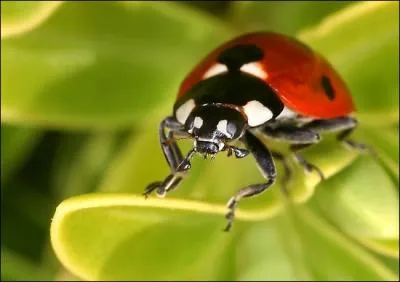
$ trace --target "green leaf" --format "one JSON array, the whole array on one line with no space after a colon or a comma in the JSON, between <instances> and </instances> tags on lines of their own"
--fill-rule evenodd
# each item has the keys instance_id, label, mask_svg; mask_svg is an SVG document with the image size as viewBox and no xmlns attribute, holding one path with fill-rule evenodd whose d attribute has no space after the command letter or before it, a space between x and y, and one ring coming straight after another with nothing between
<instances>
[{"instance_id":1,"label":"green leaf","mask_svg":"<svg viewBox=\"0 0 400 282\"><path fill-rule=\"evenodd\" d=\"M38 26L48 18L51 14L55 12L62 2L63 1L1 1L1 39L8 37L19 35L32 30Z\"/></svg>"},{"instance_id":2,"label":"green leaf","mask_svg":"<svg viewBox=\"0 0 400 282\"><path fill-rule=\"evenodd\" d=\"M53 276L44 268L40 268L34 263L23 256L11 250L4 246L1 246L1 265L2 269L1 274L1 281L11 281L36 280L41 281L50 280Z\"/></svg>"},{"instance_id":3,"label":"green leaf","mask_svg":"<svg viewBox=\"0 0 400 282\"><path fill-rule=\"evenodd\" d=\"M62 269L56 276L54 279L54 281L85 281L74 275L64 269Z\"/></svg>"},{"instance_id":4,"label":"green leaf","mask_svg":"<svg viewBox=\"0 0 400 282\"><path fill-rule=\"evenodd\" d=\"M383 251L387 253L387 249L391 247L397 247L397 250L392 248L391 253L398 252L398 245L390 244L384 244L384 241L398 240L399 236L399 206L398 195L393 184L385 172L373 159L366 157L361 157L345 170L328 180L322 183L313 199L315 203L327 217L340 227L340 229L363 242L368 242L376 248L382 245ZM372 243L376 240L375 244Z\"/></svg>"},{"instance_id":5,"label":"green leaf","mask_svg":"<svg viewBox=\"0 0 400 282\"><path fill-rule=\"evenodd\" d=\"M45 239L46 241L44 246L40 253L40 263L38 267L39 268L47 269L47 270L52 276L51 280L54 281L72 281L70 280L78 281L75 279L66 279L62 280L58 279L58 277L61 271L65 269L62 265L58 258L55 256L53 248L51 244L50 238L50 234L49 233L45 234L48 235ZM48 231L50 226L49 225L47 229Z\"/></svg>"},{"instance_id":6,"label":"green leaf","mask_svg":"<svg viewBox=\"0 0 400 282\"><path fill-rule=\"evenodd\" d=\"M399 58L398 50L399 46L398 36L399 32L399 3L395 1L380 1L368 2L352 4L349 8L328 17L316 28L300 33L299 38L310 44L313 48L325 56L339 72L348 84L355 101L356 107L360 113L370 113L387 125L388 119L380 119L379 113L389 113L398 112L399 98L398 100L399 70L398 62Z\"/></svg>"},{"instance_id":7,"label":"green leaf","mask_svg":"<svg viewBox=\"0 0 400 282\"><path fill-rule=\"evenodd\" d=\"M294 35L300 30L315 25L326 16L349 5L352 1L325 1L321 2L311 1L234 1L232 5L231 17L234 24L238 26L241 30L250 31L262 29L266 29L290 35Z\"/></svg>"},{"instance_id":8,"label":"green leaf","mask_svg":"<svg viewBox=\"0 0 400 282\"><path fill-rule=\"evenodd\" d=\"M398 238L394 239L375 239L358 237L357 239L363 244L368 247L377 252L389 257L397 258L398 260L399 256L399 240Z\"/></svg>"},{"instance_id":9,"label":"green leaf","mask_svg":"<svg viewBox=\"0 0 400 282\"><path fill-rule=\"evenodd\" d=\"M236 281L292 281L301 280L306 281L311 279L311 274L305 263L292 245L299 242L294 240L293 232L283 232L279 225L279 216L267 222L262 222L247 226L248 230L237 241L237 274Z\"/></svg>"},{"instance_id":10,"label":"green leaf","mask_svg":"<svg viewBox=\"0 0 400 282\"><path fill-rule=\"evenodd\" d=\"M150 280L183 280L190 279L213 280L230 279L233 272L230 260L232 256L230 246L234 236L222 231L226 222L222 215L225 211L225 207L198 202L167 199L145 199L127 195L102 195L83 196L72 198L62 203L57 209L51 224L51 239L55 252L66 268L74 274L86 280ZM238 211L238 218L249 218L249 214ZM174 254L167 257L159 254ZM241 230L238 223L235 230ZM158 271L153 271L156 266Z\"/></svg>"},{"instance_id":11,"label":"green leaf","mask_svg":"<svg viewBox=\"0 0 400 282\"><path fill-rule=\"evenodd\" d=\"M67 136L62 140L57 149L53 174L53 183L54 193L59 199L63 199L77 195L91 192L96 189L103 173L107 170L118 146L118 134L115 132L101 132L86 136Z\"/></svg>"},{"instance_id":12,"label":"green leaf","mask_svg":"<svg viewBox=\"0 0 400 282\"><path fill-rule=\"evenodd\" d=\"M397 257L396 259L388 256L385 256L377 254L377 257L388 267L395 273L399 276L399 260Z\"/></svg>"},{"instance_id":13,"label":"green leaf","mask_svg":"<svg viewBox=\"0 0 400 282\"><path fill-rule=\"evenodd\" d=\"M1 87L2 95L1 116L3 122L30 124L38 124L46 127L69 128L95 128L132 126L144 118L152 108L177 95L178 85L183 76L206 51L225 40L230 33L222 23L178 3L166 2L66 2L43 24L31 32L16 38L2 39L2 83Z\"/></svg>"},{"instance_id":14,"label":"green leaf","mask_svg":"<svg viewBox=\"0 0 400 282\"><path fill-rule=\"evenodd\" d=\"M93 195L73 198L65 202L58 207L51 226L51 237L54 250L70 272L86 280L121 280L125 279L166 280L203 279L210 280L233 279L232 274L236 273L241 280L284 277L293 277L281 268L290 269L296 273L295 277L305 277L309 275L315 279L364 279L393 280L395 275L365 251L352 243L311 214L298 211L295 219L280 221L279 233L272 236L278 237L282 248L276 247L279 259L274 272L265 272L265 264L252 264L252 262L266 261L272 250L267 251L260 242L269 240L263 229L245 234L243 239L236 238L235 233L240 235L245 227L238 221L233 233L225 233L221 231L222 218L213 216L223 212L223 207L212 206L197 202L152 199L147 201L131 196L123 195L115 196ZM236 271L232 255L233 244L239 244L237 258ZM285 257L282 247L289 253L291 266L283 262ZM238 219L247 219L242 212L238 212ZM159 252L174 254L166 259ZM157 271L151 271L157 264Z\"/></svg>"},{"instance_id":15,"label":"green leaf","mask_svg":"<svg viewBox=\"0 0 400 282\"><path fill-rule=\"evenodd\" d=\"M238 280L243 281L267 281L296 280L305 281L364 280L394 280L397 276L376 258L335 230L328 224L311 211L308 207L304 206L300 208L290 207L282 214L267 222L261 222L245 227L249 230L237 241L238 247L237 256L238 262L237 266Z\"/></svg>"},{"instance_id":16,"label":"green leaf","mask_svg":"<svg viewBox=\"0 0 400 282\"><path fill-rule=\"evenodd\" d=\"M372 255L349 240L340 233L336 231L320 218L319 218L307 208L303 209L296 209L292 210L292 219L303 248L303 254L314 275L314 280L381 280L385 281L398 279L395 274L388 269Z\"/></svg>"},{"instance_id":17,"label":"green leaf","mask_svg":"<svg viewBox=\"0 0 400 282\"><path fill-rule=\"evenodd\" d=\"M13 215L16 213L15 226L19 225L19 228L24 228L24 224L18 221L22 218L23 221L29 221L37 227L47 231L48 225L48 221L52 214L54 209L57 205L56 201L44 192L33 189L31 183L28 184L18 180L12 183L13 186L8 190L6 190L2 196L5 202L7 203L4 211L6 215L11 216L10 220L14 221ZM10 221L8 224L13 225Z\"/></svg>"},{"instance_id":18,"label":"green leaf","mask_svg":"<svg viewBox=\"0 0 400 282\"><path fill-rule=\"evenodd\" d=\"M34 128L14 127L15 126L2 125L1 130L2 131L1 138L1 182L3 183L12 176L15 171L19 168L30 155L40 139L42 135L40 131ZM2 185L2 187L6 187L6 185Z\"/></svg>"},{"instance_id":19,"label":"green leaf","mask_svg":"<svg viewBox=\"0 0 400 282\"><path fill-rule=\"evenodd\" d=\"M357 131L356 135L361 140L371 146L373 150L378 156L382 164L394 180L397 185L399 181L399 135L396 131L391 128L381 128L377 129L372 127L361 127L359 131Z\"/></svg>"}]
</instances>

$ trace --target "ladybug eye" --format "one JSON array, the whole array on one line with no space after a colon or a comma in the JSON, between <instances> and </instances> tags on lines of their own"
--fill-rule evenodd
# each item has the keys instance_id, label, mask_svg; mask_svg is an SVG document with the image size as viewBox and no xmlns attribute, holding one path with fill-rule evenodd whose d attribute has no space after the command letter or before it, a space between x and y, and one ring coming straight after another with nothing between
<instances>
[{"instance_id":1,"label":"ladybug eye","mask_svg":"<svg viewBox=\"0 0 400 282\"><path fill-rule=\"evenodd\" d=\"M266 73L261 64L257 62L254 62L252 63L245 64L239 69L243 72L245 72L252 75L264 80L265 79L268 77L267 73Z\"/></svg>"},{"instance_id":2,"label":"ladybug eye","mask_svg":"<svg viewBox=\"0 0 400 282\"><path fill-rule=\"evenodd\" d=\"M196 116L194 120L193 125L195 128L201 128L203 124L203 119L201 117L197 116Z\"/></svg>"},{"instance_id":3,"label":"ladybug eye","mask_svg":"<svg viewBox=\"0 0 400 282\"><path fill-rule=\"evenodd\" d=\"M237 125L233 122L228 122L227 127L227 131L230 135L231 133L231 136L236 136L238 131Z\"/></svg>"},{"instance_id":4,"label":"ladybug eye","mask_svg":"<svg viewBox=\"0 0 400 282\"><path fill-rule=\"evenodd\" d=\"M198 132L198 131L203 125L203 120L200 116L196 116L190 115L186 121L185 125L185 129L191 134Z\"/></svg>"},{"instance_id":5,"label":"ladybug eye","mask_svg":"<svg viewBox=\"0 0 400 282\"><path fill-rule=\"evenodd\" d=\"M224 134L226 137L231 138L232 138L234 134L230 134L232 133L228 131L228 122L225 118L225 120L220 120L217 125L217 130Z\"/></svg>"},{"instance_id":6,"label":"ladybug eye","mask_svg":"<svg viewBox=\"0 0 400 282\"><path fill-rule=\"evenodd\" d=\"M228 71L228 70L227 66L223 64L218 63L216 64L215 64L211 67L208 70L203 76L203 79L205 79Z\"/></svg>"}]
</instances>

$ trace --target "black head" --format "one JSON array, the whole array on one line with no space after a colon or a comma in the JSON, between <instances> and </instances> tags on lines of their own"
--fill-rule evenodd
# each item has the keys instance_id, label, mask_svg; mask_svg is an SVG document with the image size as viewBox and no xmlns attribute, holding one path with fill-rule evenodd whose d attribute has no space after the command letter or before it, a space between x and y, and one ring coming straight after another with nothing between
<instances>
[{"instance_id":1,"label":"black head","mask_svg":"<svg viewBox=\"0 0 400 282\"><path fill-rule=\"evenodd\" d=\"M198 107L193 110L187 119L185 125L185 130L195 138L195 149L200 153L215 154L224 149L225 149L226 143L233 141L241 137L247 128L247 122L245 116L237 109L222 105L211 104L207 105L203 105Z\"/></svg>"}]
</instances>

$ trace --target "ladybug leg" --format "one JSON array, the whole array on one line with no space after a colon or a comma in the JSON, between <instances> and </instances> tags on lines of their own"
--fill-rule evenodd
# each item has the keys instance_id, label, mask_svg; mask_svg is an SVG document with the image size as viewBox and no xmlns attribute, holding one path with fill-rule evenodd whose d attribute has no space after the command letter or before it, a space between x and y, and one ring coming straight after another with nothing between
<instances>
[{"instance_id":1,"label":"ladybug leg","mask_svg":"<svg viewBox=\"0 0 400 282\"><path fill-rule=\"evenodd\" d=\"M243 158L247 156L250 152L248 150L239 148L234 146L228 146L222 151L228 151L227 157L228 155L228 157L232 156L232 153L234 153L237 159L238 158Z\"/></svg>"},{"instance_id":2,"label":"ladybug leg","mask_svg":"<svg viewBox=\"0 0 400 282\"><path fill-rule=\"evenodd\" d=\"M299 153L297 152L299 151L314 144L315 143L309 143L307 144L295 144L290 146L291 151L294 153L294 156L296 160L305 170L308 173L312 172L313 170L317 172L319 175L321 180L325 180L324 174L322 172L318 167L306 161L303 156Z\"/></svg>"},{"instance_id":3,"label":"ladybug leg","mask_svg":"<svg viewBox=\"0 0 400 282\"><path fill-rule=\"evenodd\" d=\"M161 123L159 129L159 139L162 150L171 170L175 171L179 165L183 160L183 157L181 152L177 145L175 140L174 135L180 133L178 132L183 132L183 126L172 117L166 117ZM168 138L166 135L164 130L169 129Z\"/></svg>"},{"instance_id":4,"label":"ladybug leg","mask_svg":"<svg viewBox=\"0 0 400 282\"><path fill-rule=\"evenodd\" d=\"M264 146L264 144L248 131L247 131L242 138L242 140L253 155L255 157L257 164L263 173L267 181L266 183L256 184L251 185L241 189L228 201L227 205L229 212L224 216L228 219L228 223L224 231L229 231L233 225L235 210L239 201L243 198L254 196L259 194L266 190L270 186L275 182L276 174L276 170L272 155L270 151Z\"/></svg>"},{"instance_id":5,"label":"ladybug leg","mask_svg":"<svg viewBox=\"0 0 400 282\"><path fill-rule=\"evenodd\" d=\"M326 120L315 120L305 125L304 127L315 132L338 132L337 139L347 146L351 148L356 149L360 151L371 151L371 149L365 144L358 143L352 140L348 139L351 133L354 131L358 124L357 120L351 117L341 117L336 119Z\"/></svg>"},{"instance_id":6,"label":"ladybug leg","mask_svg":"<svg viewBox=\"0 0 400 282\"><path fill-rule=\"evenodd\" d=\"M156 190L157 195L164 196L166 192L178 186L186 172L190 167L190 158L194 155L194 150L190 151L186 158L183 158L182 154L177 144L175 139L175 135L183 135L187 134L183 130L183 125L179 124L173 117L168 117L162 121L159 128L159 132L160 144L165 157L169 166L171 170L171 174L166 177L164 181L159 181L151 183L147 186L143 195L147 198L149 194ZM166 132L165 134L166 129L170 130L167 137Z\"/></svg>"},{"instance_id":7,"label":"ladybug leg","mask_svg":"<svg viewBox=\"0 0 400 282\"><path fill-rule=\"evenodd\" d=\"M164 197L166 193L172 190L178 186L181 182L186 174L186 173L191 167L190 160L195 153L195 149L192 149L183 160L180 165L176 169L176 171L170 173L163 181L159 181L152 183L147 186L143 195L147 198L150 193L156 190L156 194L160 197Z\"/></svg>"},{"instance_id":8,"label":"ladybug leg","mask_svg":"<svg viewBox=\"0 0 400 282\"><path fill-rule=\"evenodd\" d=\"M283 191L287 196L288 192L287 186L292 174L289 164L287 161L287 160L283 154L277 151L273 151L271 150L272 157L282 162L284 169L284 174L282 180L282 189Z\"/></svg>"},{"instance_id":9,"label":"ladybug leg","mask_svg":"<svg viewBox=\"0 0 400 282\"><path fill-rule=\"evenodd\" d=\"M316 166L306 161L299 151L320 141L320 137L318 133L311 130L307 128L301 128L287 125L283 125L275 128L266 127L261 131L268 137L278 140L286 141L292 144L290 148L294 155L295 160L304 168L307 173L314 171L316 171L319 175L322 180L326 179L325 178L321 170Z\"/></svg>"}]
</instances>

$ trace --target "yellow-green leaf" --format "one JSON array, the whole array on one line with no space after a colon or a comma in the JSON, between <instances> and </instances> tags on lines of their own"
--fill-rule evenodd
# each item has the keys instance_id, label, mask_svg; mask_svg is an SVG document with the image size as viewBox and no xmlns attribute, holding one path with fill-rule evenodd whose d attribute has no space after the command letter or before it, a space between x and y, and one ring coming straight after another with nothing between
<instances>
[{"instance_id":1,"label":"yellow-green leaf","mask_svg":"<svg viewBox=\"0 0 400 282\"><path fill-rule=\"evenodd\" d=\"M226 233L221 230L225 227L226 221L222 215L227 211L224 206L213 205L200 202L166 199L150 199L146 200L142 197L137 197L124 194L114 195L102 195L83 196L72 198L64 202L58 207L53 219L51 227L51 236L52 244L57 255L70 272L87 280L130 280L134 279L145 280L167 280L198 279L215 280L231 278L232 272L230 264L230 246L234 239L235 233ZM235 226L236 232L240 232L240 219L255 220L254 214L237 211L238 222ZM153 271L156 264L158 271Z\"/></svg>"},{"instance_id":2,"label":"yellow-green leaf","mask_svg":"<svg viewBox=\"0 0 400 282\"><path fill-rule=\"evenodd\" d=\"M18 127L5 125L1 125L1 182L4 183L8 178L12 176L15 171L19 168L30 155L40 139L42 133L40 130L33 128Z\"/></svg>"},{"instance_id":3,"label":"yellow-green leaf","mask_svg":"<svg viewBox=\"0 0 400 282\"><path fill-rule=\"evenodd\" d=\"M1 39L8 37L20 35L24 33L32 30L38 26L46 20L51 14L55 12L62 2L63 1L1 1Z\"/></svg>"},{"instance_id":4,"label":"yellow-green leaf","mask_svg":"<svg viewBox=\"0 0 400 282\"><path fill-rule=\"evenodd\" d=\"M306 205L300 208L289 207L285 213L267 222L262 222L245 226L249 230L238 239L238 249L237 253L238 267L237 271L239 280L264 281L298 280L302 281L367 280L396 280L396 274L394 273L375 257L341 234L311 211Z\"/></svg>"},{"instance_id":5,"label":"yellow-green leaf","mask_svg":"<svg viewBox=\"0 0 400 282\"><path fill-rule=\"evenodd\" d=\"M232 3L231 18L235 25L242 30L249 31L262 29L266 29L290 35L294 35L302 29L312 27L328 15L349 5L352 1L266 1L235 1Z\"/></svg>"},{"instance_id":6,"label":"yellow-green leaf","mask_svg":"<svg viewBox=\"0 0 400 282\"><path fill-rule=\"evenodd\" d=\"M313 199L322 211L345 232L363 241L378 240L398 240L399 236L399 204L398 195L393 183L379 164L369 157L361 157L345 170L323 183L322 183Z\"/></svg>"},{"instance_id":7,"label":"yellow-green leaf","mask_svg":"<svg viewBox=\"0 0 400 282\"><path fill-rule=\"evenodd\" d=\"M1 110L2 122L21 124L38 124L46 127L69 128L82 128L127 127L138 124L147 113L170 97L175 97L181 79L205 51L227 38L229 32L222 23L178 3L166 2L71 2L65 3L45 22L34 30L21 36L2 39L1 84L2 99Z\"/></svg>"}]
</instances>

